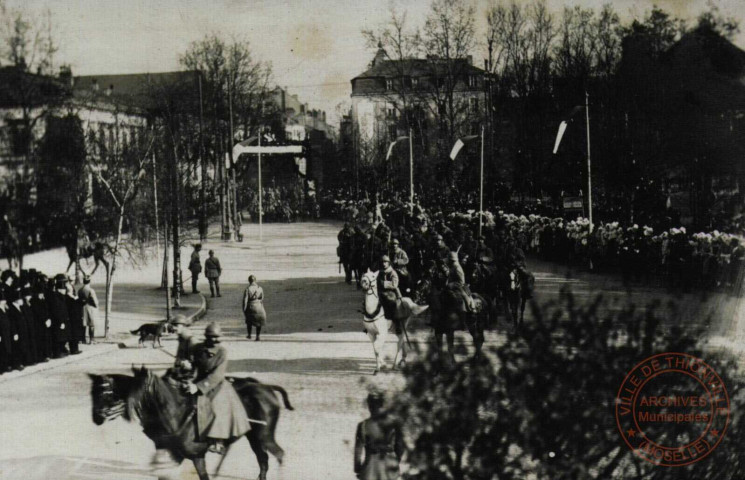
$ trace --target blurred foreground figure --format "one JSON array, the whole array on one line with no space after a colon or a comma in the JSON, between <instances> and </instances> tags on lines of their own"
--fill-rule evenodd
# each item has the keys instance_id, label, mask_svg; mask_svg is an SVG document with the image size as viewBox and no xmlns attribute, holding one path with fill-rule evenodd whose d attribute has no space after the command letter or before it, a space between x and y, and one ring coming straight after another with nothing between
<instances>
[{"instance_id":1,"label":"blurred foreground figure","mask_svg":"<svg viewBox=\"0 0 745 480\"><path fill-rule=\"evenodd\" d=\"M356 435L354 454L354 472L360 480L396 480L399 475L399 465L404 449L403 439L399 425L383 411L384 399L382 392L371 392L368 396L367 401L371 416L358 424Z\"/></svg>"}]
</instances>

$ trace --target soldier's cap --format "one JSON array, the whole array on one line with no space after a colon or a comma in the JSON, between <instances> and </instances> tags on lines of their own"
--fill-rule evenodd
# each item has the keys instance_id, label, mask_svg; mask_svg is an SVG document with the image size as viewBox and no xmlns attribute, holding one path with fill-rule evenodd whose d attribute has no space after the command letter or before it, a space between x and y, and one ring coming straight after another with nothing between
<instances>
[{"instance_id":1,"label":"soldier's cap","mask_svg":"<svg viewBox=\"0 0 745 480\"><path fill-rule=\"evenodd\" d=\"M208 337L218 337L222 336L222 332L220 327L217 323L213 322L212 322L206 327L205 332L205 336Z\"/></svg>"},{"instance_id":2,"label":"soldier's cap","mask_svg":"<svg viewBox=\"0 0 745 480\"><path fill-rule=\"evenodd\" d=\"M208 253L211 255L212 255L214 254L214 250L210 249Z\"/></svg>"},{"instance_id":3,"label":"soldier's cap","mask_svg":"<svg viewBox=\"0 0 745 480\"><path fill-rule=\"evenodd\" d=\"M181 314L176 314L171 323L174 325L189 325L185 316Z\"/></svg>"},{"instance_id":4,"label":"soldier's cap","mask_svg":"<svg viewBox=\"0 0 745 480\"><path fill-rule=\"evenodd\" d=\"M400 243L398 239L393 239L393 242L392 240L393 245L399 245Z\"/></svg>"},{"instance_id":5,"label":"soldier's cap","mask_svg":"<svg viewBox=\"0 0 745 480\"><path fill-rule=\"evenodd\" d=\"M390 257L387 255L383 255L381 258L381 263L384 262L389 262L390 264Z\"/></svg>"}]
</instances>

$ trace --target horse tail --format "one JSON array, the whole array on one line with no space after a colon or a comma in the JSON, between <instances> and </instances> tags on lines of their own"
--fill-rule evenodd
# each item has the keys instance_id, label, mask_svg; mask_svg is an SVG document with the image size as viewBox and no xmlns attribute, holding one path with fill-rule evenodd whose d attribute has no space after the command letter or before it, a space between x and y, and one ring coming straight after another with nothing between
<instances>
[{"instance_id":1,"label":"horse tail","mask_svg":"<svg viewBox=\"0 0 745 480\"><path fill-rule=\"evenodd\" d=\"M288 395L285 389L279 385L265 384L261 384L270 389L279 393L282 397L285 408L289 410L294 410L294 407L290 403Z\"/></svg>"},{"instance_id":2,"label":"horse tail","mask_svg":"<svg viewBox=\"0 0 745 480\"><path fill-rule=\"evenodd\" d=\"M138 328L138 329L130 331L131 334L139 334L142 328L142 326Z\"/></svg>"}]
</instances>

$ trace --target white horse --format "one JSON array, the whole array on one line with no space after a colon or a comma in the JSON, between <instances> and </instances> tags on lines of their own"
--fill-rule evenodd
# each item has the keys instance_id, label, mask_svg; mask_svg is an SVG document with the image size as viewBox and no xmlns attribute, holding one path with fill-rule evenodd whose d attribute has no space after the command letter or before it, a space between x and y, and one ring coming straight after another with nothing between
<instances>
[{"instance_id":1,"label":"white horse","mask_svg":"<svg viewBox=\"0 0 745 480\"><path fill-rule=\"evenodd\" d=\"M378 293L377 284L378 271L373 272L369 270L362 277L361 286L365 293L363 316L363 326L373 346L376 360L376 365L373 375L377 374L385 365L382 354L387 335L392 326L393 322L385 317ZM409 298L401 298L402 303L408 307L409 315L399 320L403 326L401 333L397 333L397 350L393 360L393 369L396 369L399 354L401 354L401 366L405 363L406 356L405 339L405 326L410 316L416 316L425 311L428 307L418 305Z\"/></svg>"}]
</instances>

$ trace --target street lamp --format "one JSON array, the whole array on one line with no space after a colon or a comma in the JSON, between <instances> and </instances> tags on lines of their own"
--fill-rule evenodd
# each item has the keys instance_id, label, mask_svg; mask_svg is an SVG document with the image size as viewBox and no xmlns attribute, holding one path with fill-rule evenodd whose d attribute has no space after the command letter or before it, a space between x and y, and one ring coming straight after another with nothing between
<instances>
[{"instance_id":1,"label":"street lamp","mask_svg":"<svg viewBox=\"0 0 745 480\"><path fill-rule=\"evenodd\" d=\"M591 159L589 115L589 94L585 91L585 106L579 105L574 107L567 120L562 120L559 126L552 154L556 154L560 145L563 136L566 130L568 123L572 121L576 114L584 109L585 113L586 127L587 155L587 179L589 230L591 234L593 230L592 194L591 171Z\"/></svg>"},{"instance_id":2,"label":"street lamp","mask_svg":"<svg viewBox=\"0 0 745 480\"><path fill-rule=\"evenodd\" d=\"M471 135L460 138L455 143L451 151L450 156L451 160L455 161L456 157L464 146L466 142L469 142L477 138L481 138L480 165L480 178L479 201L479 224L478 235L481 236L483 223L483 194L484 172L484 126L482 123L480 135Z\"/></svg>"},{"instance_id":3,"label":"street lamp","mask_svg":"<svg viewBox=\"0 0 745 480\"><path fill-rule=\"evenodd\" d=\"M387 153L386 157L386 161L388 161L392 153L394 146L398 143L405 140L409 140L409 150L410 156L409 160L410 188L410 197L411 211L413 215L414 203L414 193L413 170L413 133L410 127L408 136L403 136L399 137L390 144Z\"/></svg>"}]
</instances>

